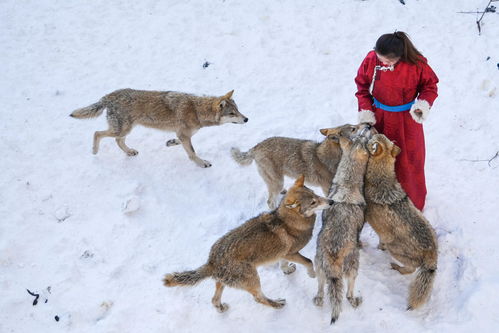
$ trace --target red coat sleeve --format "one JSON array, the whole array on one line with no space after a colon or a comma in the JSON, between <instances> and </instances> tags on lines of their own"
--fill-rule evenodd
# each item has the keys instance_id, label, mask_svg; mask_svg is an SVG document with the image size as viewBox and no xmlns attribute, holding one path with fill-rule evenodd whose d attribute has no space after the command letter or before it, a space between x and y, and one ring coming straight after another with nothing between
<instances>
[{"instance_id":1,"label":"red coat sleeve","mask_svg":"<svg viewBox=\"0 0 499 333\"><path fill-rule=\"evenodd\" d=\"M423 63L423 67L420 78L418 88L419 95L417 96L418 100L424 100L428 102L431 107L438 94L437 83L439 82L438 78L432 69L427 63Z\"/></svg>"},{"instance_id":2,"label":"red coat sleeve","mask_svg":"<svg viewBox=\"0 0 499 333\"><path fill-rule=\"evenodd\" d=\"M359 68L357 74L355 78L355 82L357 86L357 91L355 94L358 100L358 111L364 110L368 110L373 111L373 99L369 91L371 83L373 72L369 73L369 65L371 61L369 55L364 59Z\"/></svg>"}]
</instances>

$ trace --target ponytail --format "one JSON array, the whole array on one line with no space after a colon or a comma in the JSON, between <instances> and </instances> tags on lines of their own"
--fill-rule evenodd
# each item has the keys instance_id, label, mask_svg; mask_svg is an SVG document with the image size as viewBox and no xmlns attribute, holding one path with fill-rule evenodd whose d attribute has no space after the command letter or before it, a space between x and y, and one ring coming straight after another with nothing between
<instances>
[{"instance_id":1,"label":"ponytail","mask_svg":"<svg viewBox=\"0 0 499 333\"><path fill-rule=\"evenodd\" d=\"M391 34L385 34L380 37L376 42L375 51L381 55L386 56L392 58L399 58L403 61L413 64L418 64L419 61L424 61L421 54L413 44L406 33L401 31L396 31Z\"/></svg>"}]
</instances>

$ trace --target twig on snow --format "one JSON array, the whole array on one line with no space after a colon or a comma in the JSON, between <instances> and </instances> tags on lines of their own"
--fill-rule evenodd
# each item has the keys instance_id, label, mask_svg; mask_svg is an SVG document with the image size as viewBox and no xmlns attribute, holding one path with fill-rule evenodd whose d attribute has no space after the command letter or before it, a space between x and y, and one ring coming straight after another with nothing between
<instances>
[{"instance_id":1,"label":"twig on snow","mask_svg":"<svg viewBox=\"0 0 499 333\"><path fill-rule=\"evenodd\" d=\"M499 0L489 0L489 3L488 3L483 11L478 11L478 10L475 12L472 11L468 12L457 12L460 13L471 13L482 14L480 17L476 22L479 34L480 36L481 34L481 22L483 18L486 13L495 13L496 11L496 7L491 5L492 2L496 2Z\"/></svg>"},{"instance_id":2,"label":"twig on snow","mask_svg":"<svg viewBox=\"0 0 499 333\"><path fill-rule=\"evenodd\" d=\"M489 167L491 167L491 162L495 159L499 157L499 151L497 151L495 155L491 158L490 159L474 160L462 159L462 161L475 162L488 162Z\"/></svg>"},{"instance_id":3,"label":"twig on snow","mask_svg":"<svg viewBox=\"0 0 499 333\"><path fill-rule=\"evenodd\" d=\"M40 295L32 292L28 289L26 289L29 294L35 297L34 301L33 302L33 306L37 305L38 302L38 298L40 297Z\"/></svg>"}]
</instances>

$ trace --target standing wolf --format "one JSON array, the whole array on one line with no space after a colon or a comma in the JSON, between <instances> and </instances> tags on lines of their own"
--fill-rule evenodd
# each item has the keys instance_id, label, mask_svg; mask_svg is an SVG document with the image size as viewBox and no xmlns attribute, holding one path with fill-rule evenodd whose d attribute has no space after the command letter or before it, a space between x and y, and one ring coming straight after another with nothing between
<instances>
[{"instance_id":1,"label":"standing wolf","mask_svg":"<svg viewBox=\"0 0 499 333\"><path fill-rule=\"evenodd\" d=\"M221 302L221 297L224 287L228 286L245 290L252 294L257 302L279 309L285 305L285 299L271 300L262 293L257 267L261 265L268 264L283 258L305 265L311 277L315 277L313 265L311 260L303 256L299 252L311 239L316 216L315 212L330 206L333 201L318 196L312 191L304 186L304 179L302 175L288 191L277 210L259 215L227 233L212 246L207 263L195 270L178 273L167 274L163 280L166 287L194 285L209 276L216 280L216 290L211 302L220 313L228 310L228 305Z\"/></svg>"},{"instance_id":2,"label":"standing wolf","mask_svg":"<svg viewBox=\"0 0 499 333\"><path fill-rule=\"evenodd\" d=\"M182 144L190 159L199 166L206 168L211 166L211 162L203 160L197 156L191 142L191 138L200 128L228 123L242 124L247 122L248 118L241 114L232 98L233 90L221 97L194 96L190 94L167 91L144 91L128 89L121 89L113 92L101 98L100 101L87 107L75 110L70 116L77 118L90 118L99 116L107 108L107 118L109 126L107 130L94 132L93 153L97 154L101 137L114 137L119 147L130 156L138 155L137 151L128 147L125 143L125 138L136 124L158 129L175 132L178 139L171 139L166 142L167 146Z\"/></svg>"},{"instance_id":3,"label":"standing wolf","mask_svg":"<svg viewBox=\"0 0 499 333\"><path fill-rule=\"evenodd\" d=\"M408 310L416 309L427 301L430 295L437 268L437 241L435 233L430 224L408 197L397 180L394 167L396 156L400 153L400 149L384 135L378 134L372 137L367 146L370 154L365 178L366 220L380 237L380 247L386 250L405 267L392 262L391 267L402 274L411 274L418 268L416 277L409 289Z\"/></svg>"},{"instance_id":4,"label":"standing wolf","mask_svg":"<svg viewBox=\"0 0 499 333\"><path fill-rule=\"evenodd\" d=\"M236 148L231 149L232 156L237 163L244 166L251 164L255 160L259 173L267 185L269 196L267 202L270 209L276 208L277 197L283 188L284 176L295 178L304 173L307 184L314 186L320 186L326 196L328 193L341 156L341 150L337 141L330 138L335 138L340 134L347 137L352 138L365 131L371 129L371 125L366 123L356 125L347 124L334 128L320 129L320 133L327 137L320 143L313 141L282 137L271 137L259 143L247 152L242 152Z\"/></svg>"},{"instance_id":5,"label":"standing wolf","mask_svg":"<svg viewBox=\"0 0 499 333\"><path fill-rule=\"evenodd\" d=\"M364 216L365 202L363 192L363 181L369 156L366 146L367 138L363 136L356 137L353 141L346 137L340 135L338 139L343 153L328 197L334 201L333 205L322 214L322 228L318 236L315 264L318 281L318 292L313 302L318 306L323 306L324 286L327 282L328 295L332 308L331 324L337 320L340 314L343 295L343 277L346 276L348 282L347 299L354 308L361 304L362 298L352 296L359 265L359 236L364 224Z\"/></svg>"}]
</instances>

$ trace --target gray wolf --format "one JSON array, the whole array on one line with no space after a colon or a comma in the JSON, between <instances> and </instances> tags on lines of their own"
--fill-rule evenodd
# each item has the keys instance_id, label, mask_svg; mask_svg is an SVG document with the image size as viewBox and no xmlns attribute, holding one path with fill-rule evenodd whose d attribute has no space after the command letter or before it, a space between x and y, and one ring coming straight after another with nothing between
<instances>
[{"instance_id":1,"label":"gray wolf","mask_svg":"<svg viewBox=\"0 0 499 333\"><path fill-rule=\"evenodd\" d=\"M166 141L166 146L182 145L191 160L201 167L210 167L211 163L197 156L191 142L191 138L200 128L228 123L242 124L247 122L248 118L241 114L232 98L233 90L221 97L199 96L183 93L167 91L146 91L127 89L121 89L113 92L101 98L100 101L89 106L75 110L70 116L77 118L90 118L99 116L106 109L109 128L104 131L96 131L94 135L93 148L93 154L97 154L101 137L114 137L119 147L129 156L138 155L137 151L128 147L125 143L125 138L135 125L139 124L148 127L175 132L178 138Z\"/></svg>"},{"instance_id":2,"label":"gray wolf","mask_svg":"<svg viewBox=\"0 0 499 333\"><path fill-rule=\"evenodd\" d=\"M369 141L367 146L370 156L366 171L364 192L367 205L365 215L366 220L380 237L380 247L388 250L390 254L404 266L391 262L391 267L402 274L410 274L418 270L415 280L410 284L407 309L411 310L419 307L427 301L430 296L437 268L437 241L435 232L428 221L409 199L397 180L394 167L396 156L400 153L400 149L384 135L376 134Z\"/></svg>"},{"instance_id":3,"label":"gray wolf","mask_svg":"<svg viewBox=\"0 0 499 333\"><path fill-rule=\"evenodd\" d=\"M327 282L328 295L332 308L331 324L337 320L340 314L343 295L343 278L346 277L348 282L347 299L354 308L358 307L362 302L362 298L352 296L359 265L359 237L364 224L364 211L366 205L363 192L364 177L369 156L366 146L368 139L363 136L359 136L352 140L340 135L338 139L342 152L342 156L335 175L329 196L334 202L332 206L322 213L322 227L318 236L316 254L314 263L318 280L318 291L313 301L318 306L323 306L324 287Z\"/></svg>"},{"instance_id":4,"label":"gray wolf","mask_svg":"<svg viewBox=\"0 0 499 333\"><path fill-rule=\"evenodd\" d=\"M312 261L298 252L311 240L317 210L325 209L331 205L332 201L317 195L311 190L304 186L304 177L300 176L289 190L277 209L268 213L264 213L248 221L224 235L212 246L207 262L198 269L179 273L166 274L163 281L166 287L194 285L206 278L211 277L216 281L215 293L211 302L220 313L228 310L228 305L221 302L221 297L224 287L228 286L245 290L251 294L257 302L279 309L285 305L285 299L272 300L265 296L261 289L257 266L271 263L283 258L304 265L307 269L309 276L315 277Z\"/></svg>"},{"instance_id":5,"label":"gray wolf","mask_svg":"<svg viewBox=\"0 0 499 333\"><path fill-rule=\"evenodd\" d=\"M336 169L341 157L341 150L338 143L333 139L340 134L347 137L352 138L364 131L371 129L371 125L366 123L355 125L346 124L338 127L321 129L320 133L327 137L320 143L313 141L282 137L271 137L257 144L247 152L242 152L236 148L231 148L231 153L234 160L241 165L245 166L251 164L253 160L256 162L259 173L267 185L269 196L267 202L270 209L275 209L278 196L283 188L284 176L295 178L304 173L308 185L315 186L320 186L325 196L328 194Z\"/></svg>"}]
</instances>

